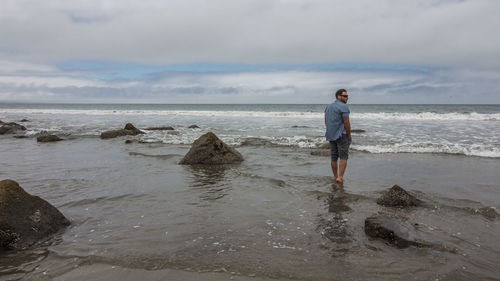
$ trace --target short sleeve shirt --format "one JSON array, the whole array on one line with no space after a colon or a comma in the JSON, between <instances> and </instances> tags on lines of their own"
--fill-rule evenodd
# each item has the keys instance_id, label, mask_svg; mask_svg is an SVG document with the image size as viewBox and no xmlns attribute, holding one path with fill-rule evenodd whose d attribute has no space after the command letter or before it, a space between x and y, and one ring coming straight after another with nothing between
<instances>
[{"instance_id":1,"label":"short sleeve shirt","mask_svg":"<svg viewBox=\"0 0 500 281\"><path fill-rule=\"evenodd\" d=\"M327 141L332 141L336 140L342 136L342 134L345 130L344 123L342 118L350 115L350 111L347 105L339 100L335 100L335 101L327 106L325 110L326 127L326 131L325 136Z\"/></svg>"}]
</instances>

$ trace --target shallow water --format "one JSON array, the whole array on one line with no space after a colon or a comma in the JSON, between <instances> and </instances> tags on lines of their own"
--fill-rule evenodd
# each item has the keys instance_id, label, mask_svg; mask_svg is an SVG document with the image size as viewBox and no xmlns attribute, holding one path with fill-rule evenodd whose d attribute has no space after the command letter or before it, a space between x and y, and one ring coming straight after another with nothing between
<instances>
[{"instance_id":1,"label":"shallow water","mask_svg":"<svg viewBox=\"0 0 500 281\"><path fill-rule=\"evenodd\" d=\"M101 263L153 270L172 268L194 271L225 271L243 275L311 280L498 280L500 273L497 264L500 259L500 218L484 215L481 210L485 207L500 208L499 159L443 154L376 154L352 152L343 188L333 183L328 158L310 155L311 149L301 147L254 144L238 146L245 159L241 164L210 167L190 167L176 164L190 147L185 144L147 143L124 144L124 138L101 140L94 137L80 137L56 143L39 144L31 138L17 139L1 138L0 179L15 179L30 193L42 197L60 209L72 222L70 227L40 247L26 251L5 253L0 256L0 280L51 279L82 265ZM364 234L364 219L379 211L418 222L423 233L430 236L439 247L397 249L381 241L370 239ZM422 207L403 210L381 207L375 203L381 192L396 183L412 192L426 204Z\"/></svg>"}]
</instances>

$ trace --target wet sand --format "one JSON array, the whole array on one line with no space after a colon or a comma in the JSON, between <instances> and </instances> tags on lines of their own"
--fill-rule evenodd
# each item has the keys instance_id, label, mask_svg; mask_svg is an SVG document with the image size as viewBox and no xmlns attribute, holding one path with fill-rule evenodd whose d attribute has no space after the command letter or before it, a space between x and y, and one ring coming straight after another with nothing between
<instances>
[{"instance_id":1,"label":"wet sand","mask_svg":"<svg viewBox=\"0 0 500 281\"><path fill-rule=\"evenodd\" d=\"M3 141L0 177L16 179L28 192L42 197L56 206L72 221L72 225L51 240L48 245L27 251L0 255L0 280L274 280L458 280L496 280L500 273L496 262L500 259L500 220L498 216L485 216L481 211L484 207L500 208L499 160L441 154L372 154L353 152L349 161L346 179L342 189L333 182L328 158L310 155L310 150L290 147L256 146L243 146L236 148L246 157L242 164L208 168L200 168L178 165L178 161L190 147L186 145L145 144L124 144L122 140L75 139L55 144L40 145L30 140L7 139ZM396 216L419 222L426 234L445 247L396 249L382 241L366 237L363 227L365 218L380 212L388 212ZM425 206L403 210L382 207L375 203L381 192L396 183L426 202Z\"/></svg>"},{"instance_id":2,"label":"wet sand","mask_svg":"<svg viewBox=\"0 0 500 281\"><path fill-rule=\"evenodd\" d=\"M201 280L210 281L271 281L291 281L294 279L283 279L285 278L274 279L265 277L253 276L242 276L235 273L221 271L223 272L195 272L171 269L156 270L152 271L150 270L126 268L103 264L94 264L92 265L85 265L64 274L53 279L55 281L85 281L89 280L98 281L125 281L148 280L152 281L159 280L172 280L197 281Z\"/></svg>"}]
</instances>

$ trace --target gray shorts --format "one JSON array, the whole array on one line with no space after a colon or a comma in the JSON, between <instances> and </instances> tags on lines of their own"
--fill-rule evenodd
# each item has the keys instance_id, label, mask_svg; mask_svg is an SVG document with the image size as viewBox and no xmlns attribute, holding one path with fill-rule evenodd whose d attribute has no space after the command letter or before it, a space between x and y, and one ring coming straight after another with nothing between
<instances>
[{"instance_id":1,"label":"gray shorts","mask_svg":"<svg viewBox=\"0 0 500 281\"><path fill-rule=\"evenodd\" d=\"M332 162L337 162L337 159L340 158L340 160L347 160L348 158L348 153L351 142L351 141L347 136L347 135L343 133L341 137L334 141L330 141L331 159Z\"/></svg>"}]
</instances>

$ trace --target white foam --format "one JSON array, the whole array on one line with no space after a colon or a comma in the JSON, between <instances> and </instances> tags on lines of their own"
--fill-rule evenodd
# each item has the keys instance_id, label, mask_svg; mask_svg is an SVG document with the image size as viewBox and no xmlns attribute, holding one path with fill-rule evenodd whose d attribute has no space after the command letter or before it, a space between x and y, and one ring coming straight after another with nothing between
<instances>
[{"instance_id":1,"label":"white foam","mask_svg":"<svg viewBox=\"0 0 500 281\"><path fill-rule=\"evenodd\" d=\"M323 118L323 113L305 112L277 112L255 111L200 111L178 110L95 110L53 109L4 109L4 113L31 114L43 114L92 115L139 115L162 116L194 116L205 117L209 116L216 117L261 117L304 118Z\"/></svg>"},{"instance_id":2,"label":"white foam","mask_svg":"<svg viewBox=\"0 0 500 281\"><path fill-rule=\"evenodd\" d=\"M276 111L271 112L263 111L214 111L168 110L90 110L64 109L3 109L2 111L6 113L31 114L94 115L115 115L164 116L184 116L207 117L228 117L283 118L321 119L325 116L323 112L298 112L290 111L286 112ZM389 113L385 112L377 113L365 113L351 112L351 119L388 120L475 120L496 121L500 121L500 113L439 113L429 112L411 113L393 112Z\"/></svg>"},{"instance_id":3,"label":"white foam","mask_svg":"<svg viewBox=\"0 0 500 281\"><path fill-rule=\"evenodd\" d=\"M371 153L437 153L456 154L470 156L474 156L494 158L500 158L500 148L487 145L473 145L469 146L464 144L455 144L433 143L415 142L417 143L399 143L388 145L352 145L351 148L355 150L368 152Z\"/></svg>"},{"instance_id":4,"label":"white foam","mask_svg":"<svg viewBox=\"0 0 500 281\"><path fill-rule=\"evenodd\" d=\"M357 119L384 120L474 120L478 121L482 120L487 121L496 121L500 120L500 113L478 113L474 112L470 113L436 113L432 112L410 113L402 113L398 112L388 113L383 112L381 113L352 113L350 118Z\"/></svg>"}]
</instances>

